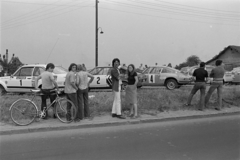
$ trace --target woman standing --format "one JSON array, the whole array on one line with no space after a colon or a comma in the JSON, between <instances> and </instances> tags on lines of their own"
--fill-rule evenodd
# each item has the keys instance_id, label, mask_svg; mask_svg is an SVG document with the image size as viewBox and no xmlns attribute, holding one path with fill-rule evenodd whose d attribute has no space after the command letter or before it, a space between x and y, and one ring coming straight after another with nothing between
<instances>
[{"instance_id":1,"label":"woman standing","mask_svg":"<svg viewBox=\"0 0 240 160\"><path fill-rule=\"evenodd\" d=\"M68 71L69 71L66 76L65 83L65 89L64 91L66 95L66 98L73 102L73 103L76 107L77 108L78 108L77 97L77 92L78 88L76 84L76 74L75 76L76 72L77 66L75 63L71 63L68 69ZM70 113L71 115L70 111L70 107L68 103L67 110L67 118L69 121L71 116ZM74 121L77 122L78 122L81 120L76 117L75 117ZM78 115L78 112L77 113Z\"/></svg>"},{"instance_id":2,"label":"woman standing","mask_svg":"<svg viewBox=\"0 0 240 160\"><path fill-rule=\"evenodd\" d=\"M128 85L126 89L126 93L125 98L126 102L130 105L130 117L135 118L137 118L138 114L137 109L137 86L138 80L137 73L135 71L135 66L132 64L131 63L128 67Z\"/></svg>"},{"instance_id":3,"label":"woman standing","mask_svg":"<svg viewBox=\"0 0 240 160\"><path fill-rule=\"evenodd\" d=\"M81 119L85 118L89 118L90 117L89 112L88 100L88 96L89 84L93 82L94 77L93 75L87 72L85 66L81 65L78 65L78 68L79 72L77 74L78 80L79 78L78 88L79 88L77 93L78 99L79 110L81 110L81 113L79 114L79 118ZM90 81L88 81L88 76L90 79ZM84 112L82 112L83 109Z\"/></svg>"},{"instance_id":4,"label":"woman standing","mask_svg":"<svg viewBox=\"0 0 240 160\"><path fill-rule=\"evenodd\" d=\"M57 88L58 91L58 86L56 82L52 73L55 67L53 63L48 63L46 67L46 71L44 72L36 78L35 83L35 88L38 89L38 80L42 79L42 86L41 91L43 95L41 97L42 102L41 105L41 110L42 112L44 108L45 110L47 106L46 101L47 98L50 97L51 104L56 98L56 95L54 89L55 88ZM48 111L44 110L46 111L46 113L45 117L42 118L44 119L48 119ZM54 118L56 118L55 114L54 113ZM54 104L53 106L55 106ZM55 109L54 110L55 112Z\"/></svg>"},{"instance_id":5,"label":"woman standing","mask_svg":"<svg viewBox=\"0 0 240 160\"><path fill-rule=\"evenodd\" d=\"M112 84L112 88L114 95L114 100L112 108L112 117L116 117L121 119L125 119L126 118L122 116L121 111L121 98L120 94L122 81L121 79L120 72L118 68L120 64L120 60L117 58L116 58L112 60L112 66L113 68L111 70Z\"/></svg>"}]
</instances>

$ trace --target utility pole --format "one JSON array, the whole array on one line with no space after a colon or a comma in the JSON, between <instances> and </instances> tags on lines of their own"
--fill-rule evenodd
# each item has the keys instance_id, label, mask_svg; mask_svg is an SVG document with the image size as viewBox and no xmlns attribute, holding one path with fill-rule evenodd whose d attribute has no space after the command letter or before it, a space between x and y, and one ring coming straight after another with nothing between
<instances>
[{"instance_id":1,"label":"utility pole","mask_svg":"<svg viewBox=\"0 0 240 160\"><path fill-rule=\"evenodd\" d=\"M95 37L96 35L95 40L96 40L95 45L95 65L97 68L98 64L98 0L96 0L96 28L95 29L96 33Z\"/></svg>"}]
</instances>

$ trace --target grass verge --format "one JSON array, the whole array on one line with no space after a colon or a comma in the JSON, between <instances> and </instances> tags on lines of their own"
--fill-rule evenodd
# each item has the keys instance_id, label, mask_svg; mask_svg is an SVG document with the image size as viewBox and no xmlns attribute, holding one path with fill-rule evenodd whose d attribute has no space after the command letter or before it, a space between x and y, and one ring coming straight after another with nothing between
<instances>
[{"instance_id":1,"label":"grass verge","mask_svg":"<svg viewBox=\"0 0 240 160\"><path fill-rule=\"evenodd\" d=\"M193 97L192 102L192 106L185 106L187 99L192 87L181 87L180 89L172 90L166 90L165 88L139 89L138 92L138 110L139 114L149 114L154 116L161 112L166 112L178 110L196 110L198 106L199 96L199 92ZM99 116L107 114L111 114L111 112L113 101L113 92L90 92L89 95L93 98L89 98L89 105L91 117ZM11 121L9 110L12 103L16 100L20 98L31 98L31 95L5 95L0 97L0 122L8 123L12 122ZM232 105L240 107L240 86L224 86L223 97L224 99L223 103L223 107L229 107ZM217 94L215 90L209 102L209 108L213 108L218 105L217 100ZM125 102L125 96L123 91L122 93L122 108L125 114L129 111L129 106ZM41 104L41 98L36 96L35 101L39 108ZM52 114L50 110L50 115Z\"/></svg>"}]
</instances>

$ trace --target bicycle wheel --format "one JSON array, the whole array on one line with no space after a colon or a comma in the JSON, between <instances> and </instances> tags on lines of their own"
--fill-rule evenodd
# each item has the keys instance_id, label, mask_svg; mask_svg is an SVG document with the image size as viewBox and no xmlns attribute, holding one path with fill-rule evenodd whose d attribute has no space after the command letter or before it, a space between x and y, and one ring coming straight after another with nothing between
<instances>
[{"instance_id":1,"label":"bicycle wheel","mask_svg":"<svg viewBox=\"0 0 240 160\"><path fill-rule=\"evenodd\" d=\"M57 100L56 105L56 115L61 122L65 123L69 123L73 121L75 119L77 111L76 106L69 100L65 98L60 98L62 99Z\"/></svg>"},{"instance_id":2,"label":"bicycle wheel","mask_svg":"<svg viewBox=\"0 0 240 160\"><path fill-rule=\"evenodd\" d=\"M22 126L28 125L33 122L37 115L37 112L38 110L35 104L31 101L27 99L19 99L12 104L10 108L10 112L12 121L16 124Z\"/></svg>"}]
</instances>

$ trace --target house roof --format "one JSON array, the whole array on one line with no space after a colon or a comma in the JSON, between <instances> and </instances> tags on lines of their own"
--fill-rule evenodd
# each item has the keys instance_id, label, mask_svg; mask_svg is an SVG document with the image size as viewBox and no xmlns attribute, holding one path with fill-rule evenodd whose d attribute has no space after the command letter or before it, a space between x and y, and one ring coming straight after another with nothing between
<instances>
[{"instance_id":1,"label":"house roof","mask_svg":"<svg viewBox=\"0 0 240 160\"><path fill-rule=\"evenodd\" d=\"M206 62L206 64L207 64L217 59L229 49L233 51L238 52L240 55L240 46L229 46L223 49L225 50L222 51L217 55L213 57L213 58Z\"/></svg>"}]
</instances>

